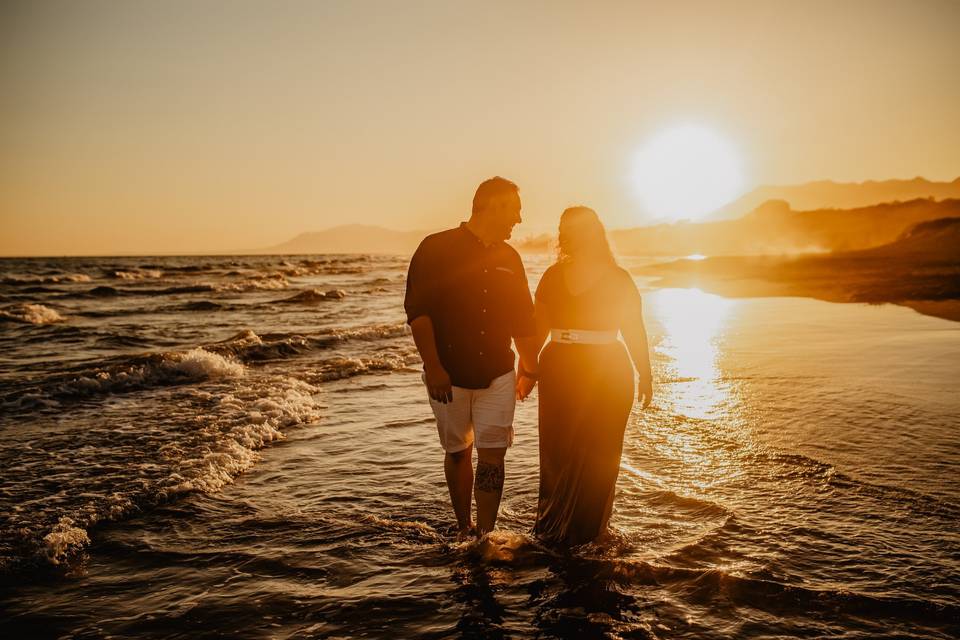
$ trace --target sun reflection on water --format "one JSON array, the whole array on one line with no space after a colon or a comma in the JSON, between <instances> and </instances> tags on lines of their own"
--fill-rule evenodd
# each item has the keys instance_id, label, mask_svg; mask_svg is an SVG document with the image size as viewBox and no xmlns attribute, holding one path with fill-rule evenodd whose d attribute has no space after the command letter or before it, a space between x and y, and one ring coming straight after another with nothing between
<instances>
[{"instance_id":1,"label":"sun reflection on water","mask_svg":"<svg viewBox=\"0 0 960 640\"><path fill-rule=\"evenodd\" d=\"M655 356L662 368L658 371L659 403L667 409L688 417L704 419L717 418L729 399L729 388L721 383L722 373L718 363L724 330L728 327L731 311L737 303L733 300L702 292L698 289L663 289L650 297L652 313L662 327L662 338L655 348Z\"/></svg>"},{"instance_id":2,"label":"sun reflection on water","mask_svg":"<svg viewBox=\"0 0 960 640\"><path fill-rule=\"evenodd\" d=\"M750 445L749 429L744 429L745 422L739 387L728 379L728 355L725 351L726 338L734 328L738 301L706 293L698 289L660 289L645 296L647 323L651 338L655 382L654 395L655 412L637 412L639 428L627 447L621 465L636 501L658 500L658 492L668 491L682 502L690 498L717 502L717 488L742 479L745 472L740 452ZM699 513L688 525L678 523L677 544L686 544L702 535L704 526L720 526L726 513ZM621 521L626 528L644 532L646 507L632 515L625 510Z\"/></svg>"}]
</instances>

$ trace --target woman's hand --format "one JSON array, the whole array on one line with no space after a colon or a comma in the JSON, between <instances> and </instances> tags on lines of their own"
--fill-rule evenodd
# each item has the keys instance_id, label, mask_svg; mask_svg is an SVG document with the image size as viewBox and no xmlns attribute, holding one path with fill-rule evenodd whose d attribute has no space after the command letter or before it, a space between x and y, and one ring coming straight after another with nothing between
<instances>
[{"instance_id":1,"label":"woman's hand","mask_svg":"<svg viewBox=\"0 0 960 640\"><path fill-rule=\"evenodd\" d=\"M652 375L648 374L644 375L641 375L638 386L638 394L637 399L643 409L645 409L649 406L652 399L653 392L652 387Z\"/></svg>"}]
</instances>

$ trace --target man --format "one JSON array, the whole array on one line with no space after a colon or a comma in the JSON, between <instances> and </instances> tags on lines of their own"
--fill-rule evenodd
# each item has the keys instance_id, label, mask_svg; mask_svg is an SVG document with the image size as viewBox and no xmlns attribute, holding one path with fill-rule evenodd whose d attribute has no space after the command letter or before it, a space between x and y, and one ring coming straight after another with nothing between
<instances>
[{"instance_id":1,"label":"man","mask_svg":"<svg viewBox=\"0 0 960 640\"><path fill-rule=\"evenodd\" d=\"M505 452L513 442L513 423L516 395L515 355L511 348L511 338L517 345L523 370L535 376L537 365L532 302L522 261L516 251L506 243L515 225L521 222L521 202L516 184L498 176L482 182L475 194L470 219L458 227L425 237L410 262L404 309L423 363L425 382L444 453L444 472L461 539L475 532L478 537L494 529L503 489ZM471 516L471 491L477 502L477 524L475 528ZM475 477L471 459L476 445L478 459Z\"/></svg>"}]
</instances>

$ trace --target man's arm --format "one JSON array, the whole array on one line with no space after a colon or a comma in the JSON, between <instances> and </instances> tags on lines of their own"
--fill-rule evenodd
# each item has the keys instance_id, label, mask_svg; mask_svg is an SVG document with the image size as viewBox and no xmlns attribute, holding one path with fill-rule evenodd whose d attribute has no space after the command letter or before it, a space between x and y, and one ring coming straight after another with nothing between
<instances>
[{"instance_id":1,"label":"man's arm","mask_svg":"<svg viewBox=\"0 0 960 640\"><path fill-rule=\"evenodd\" d=\"M418 248L412 257L407 276L404 304L408 324L410 325L414 340L424 365L425 380L430 397L439 402L445 403L452 400L452 390L450 378L439 359L430 311L435 303L435 291L434 284L438 275L431 262L431 252L424 241Z\"/></svg>"},{"instance_id":2,"label":"man's arm","mask_svg":"<svg viewBox=\"0 0 960 640\"><path fill-rule=\"evenodd\" d=\"M533 332L528 336L515 339L519 352L522 369L535 374L539 372L538 358L550 329L548 321L547 311L544 303L539 299L534 302L533 317Z\"/></svg>"},{"instance_id":3,"label":"man's arm","mask_svg":"<svg viewBox=\"0 0 960 640\"><path fill-rule=\"evenodd\" d=\"M426 315L420 315L410 322L411 329L415 343L423 361L426 383L430 397L439 402L444 403L452 401L452 385L448 374L440 361L436 346L436 342L431 319Z\"/></svg>"},{"instance_id":4,"label":"man's arm","mask_svg":"<svg viewBox=\"0 0 960 640\"><path fill-rule=\"evenodd\" d=\"M549 330L546 313L542 302L538 300L534 302L534 333L528 337L514 338L520 357L521 373L526 372L539 376L539 355ZM517 381L517 398L522 401L531 393L537 380L520 375Z\"/></svg>"},{"instance_id":5,"label":"man's arm","mask_svg":"<svg viewBox=\"0 0 960 640\"><path fill-rule=\"evenodd\" d=\"M514 320L513 333L514 341L519 355L520 373L517 380L517 396L521 401L531 392L537 380L521 375L525 372L537 376L539 372L539 354L542 348L546 333L538 324L535 304L530 295L526 274L518 255L517 260L522 275L517 294L517 299L514 306L516 316Z\"/></svg>"}]
</instances>

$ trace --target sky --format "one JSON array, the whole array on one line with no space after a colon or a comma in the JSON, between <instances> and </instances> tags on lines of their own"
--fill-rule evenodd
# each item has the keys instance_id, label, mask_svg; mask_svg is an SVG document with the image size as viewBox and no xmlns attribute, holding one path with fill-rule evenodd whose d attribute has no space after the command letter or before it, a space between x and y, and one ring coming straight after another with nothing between
<instances>
[{"instance_id":1,"label":"sky","mask_svg":"<svg viewBox=\"0 0 960 640\"><path fill-rule=\"evenodd\" d=\"M561 209L578 203L594 207L610 228L637 226L658 220L637 195L636 157L647 141L673 126L700 126L727 141L742 166L742 191L764 184L922 177L949 181L960 175L960 3L955 0L755 2L468 2L276 1L5 1L0 12L0 255L95 255L240 251L275 245L303 232L356 222L404 230L446 228L468 218L472 193L481 180L499 174L520 184L524 221L513 237L554 229Z\"/></svg>"}]
</instances>

